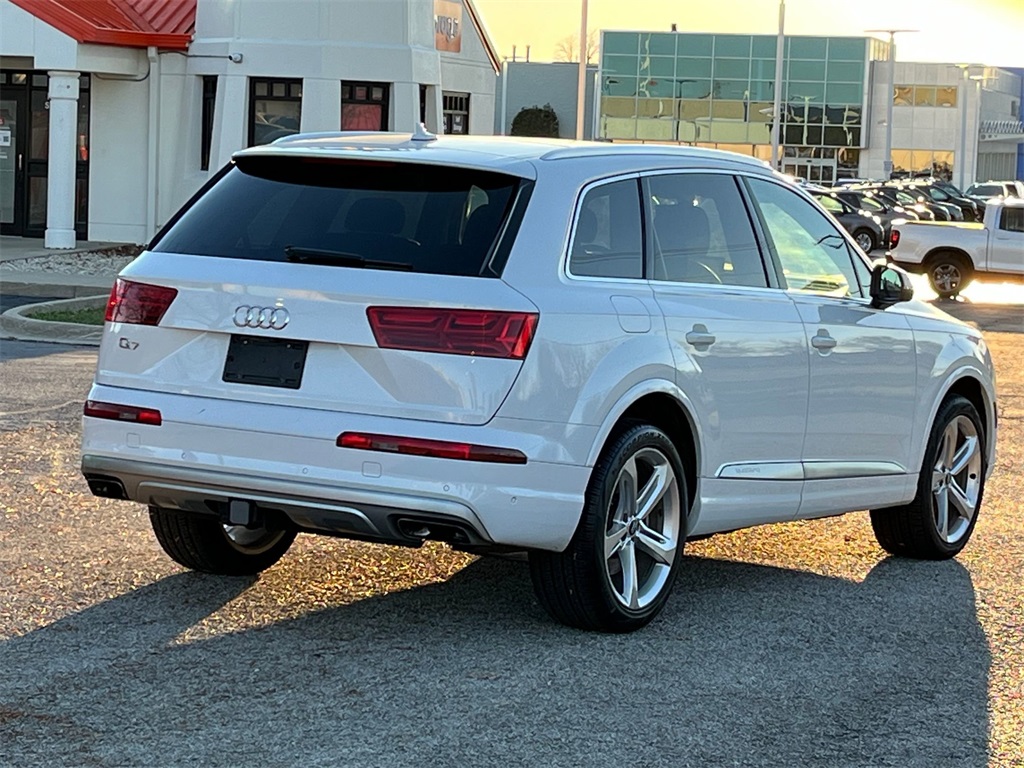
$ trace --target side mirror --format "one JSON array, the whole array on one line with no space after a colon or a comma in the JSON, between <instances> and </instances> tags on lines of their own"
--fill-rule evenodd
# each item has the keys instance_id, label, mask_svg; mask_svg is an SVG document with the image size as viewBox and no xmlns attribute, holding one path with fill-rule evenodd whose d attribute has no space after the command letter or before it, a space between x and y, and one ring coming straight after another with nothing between
<instances>
[{"instance_id":1,"label":"side mirror","mask_svg":"<svg viewBox=\"0 0 1024 768\"><path fill-rule=\"evenodd\" d=\"M870 295L872 300L871 307L883 309L898 303L911 300L913 296L913 287L908 273L901 268L885 261L879 260L874 263L871 274Z\"/></svg>"}]
</instances>

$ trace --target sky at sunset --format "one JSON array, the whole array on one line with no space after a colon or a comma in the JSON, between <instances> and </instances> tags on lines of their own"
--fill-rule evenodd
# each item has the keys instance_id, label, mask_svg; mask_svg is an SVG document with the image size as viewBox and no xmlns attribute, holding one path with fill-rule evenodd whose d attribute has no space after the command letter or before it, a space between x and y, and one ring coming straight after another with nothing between
<instances>
[{"instance_id":1,"label":"sky at sunset","mask_svg":"<svg viewBox=\"0 0 1024 768\"><path fill-rule=\"evenodd\" d=\"M920 30L897 37L897 59L904 61L934 61L1024 67L1024 0L812 0L786 0L786 30L787 34L826 35L861 35L866 29L897 28ZM669 30L673 22L684 32L776 33L779 2L773 0L589 0L589 28L596 29ZM558 41L570 34L578 34L581 0L474 0L501 57L511 57L513 44L518 48L517 56L524 57L526 44L531 46L530 60L552 61Z\"/></svg>"}]
</instances>

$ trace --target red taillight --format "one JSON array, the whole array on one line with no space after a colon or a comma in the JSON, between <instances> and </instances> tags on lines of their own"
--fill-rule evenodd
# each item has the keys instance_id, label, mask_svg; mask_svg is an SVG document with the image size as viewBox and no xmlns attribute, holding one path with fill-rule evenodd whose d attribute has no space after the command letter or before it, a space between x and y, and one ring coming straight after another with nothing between
<instances>
[{"instance_id":1,"label":"red taillight","mask_svg":"<svg viewBox=\"0 0 1024 768\"><path fill-rule=\"evenodd\" d=\"M420 308L399 307L368 307L367 316L378 346L386 348L512 359L523 359L528 351L538 320L537 313L491 311L487 310Z\"/></svg>"},{"instance_id":2,"label":"red taillight","mask_svg":"<svg viewBox=\"0 0 1024 768\"><path fill-rule=\"evenodd\" d=\"M84 415L90 417L158 426L162 425L162 418L159 410L89 400L85 402Z\"/></svg>"},{"instance_id":3,"label":"red taillight","mask_svg":"<svg viewBox=\"0 0 1024 768\"><path fill-rule=\"evenodd\" d=\"M900 231L894 228L891 230L889 248L893 249L897 247L900 241L901 235Z\"/></svg>"},{"instance_id":4,"label":"red taillight","mask_svg":"<svg viewBox=\"0 0 1024 768\"><path fill-rule=\"evenodd\" d=\"M463 443L362 433L346 432L338 436L336 446L364 450L440 458L484 462L519 464L527 464L527 458L522 452L512 449Z\"/></svg>"},{"instance_id":5,"label":"red taillight","mask_svg":"<svg viewBox=\"0 0 1024 768\"><path fill-rule=\"evenodd\" d=\"M157 326L177 294L177 289L127 281L119 278L115 282L108 301L105 317L106 322L118 322Z\"/></svg>"}]
</instances>

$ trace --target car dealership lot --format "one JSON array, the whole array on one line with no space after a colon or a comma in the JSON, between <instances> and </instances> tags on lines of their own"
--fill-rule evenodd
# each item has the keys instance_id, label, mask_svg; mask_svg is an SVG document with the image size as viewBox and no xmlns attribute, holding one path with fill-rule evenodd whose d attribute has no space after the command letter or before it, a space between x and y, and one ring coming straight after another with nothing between
<instances>
[{"instance_id":1,"label":"car dealership lot","mask_svg":"<svg viewBox=\"0 0 1024 768\"><path fill-rule=\"evenodd\" d=\"M4 342L0 370L5 392L0 440L0 764L283 764L364 765L496 763L621 764L1020 765L1024 758L1024 547L1021 543L1024 452L1024 334L1008 332L989 332L1001 393L998 461L975 537L955 562L919 563L885 558L873 540L866 514L757 529L690 544L681 577L662 617L636 635L611 636L567 630L553 623L534 601L525 563L490 558L475 560L437 545L411 550L307 537L260 579L204 577L172 566L154 543L143 508L91 497L78 471L79 414L96 356L92 351ZM1012 332L1014 309L943 303L960 316Z\"/></svg>"}]
</instances>

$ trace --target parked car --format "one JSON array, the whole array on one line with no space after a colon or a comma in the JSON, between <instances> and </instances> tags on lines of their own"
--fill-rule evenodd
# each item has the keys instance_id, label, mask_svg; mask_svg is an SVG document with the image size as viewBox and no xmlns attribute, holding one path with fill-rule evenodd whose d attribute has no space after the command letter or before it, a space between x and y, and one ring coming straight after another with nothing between
<instances>
[{"instance_id":1,"label":"parked car","mask_svg":"<svg viewBox=\"0 0 1024 768\"><path fill-rule=\"evenodd\" d=\"M920 193L931 199L934 203L951 206L959 212L960 217L952 220L962 220L970 222L979 220L978 206L974 201L966 197L954 186L948 182L933 181L915 181L905 185L905 189L912 194Z\"/></svg>"},{"instance_id":2,"label":"parked car","mask_svg":"<svg viewBox=\"0 0 1024 768\"><path fill-rule=\"evenodd\" d=\"M865 254L869 253L878 247L889 248L892 225L885 225L880 217L859 211L836 194L827 190L811 191L813 198L840 223L853 237Z\"/></svg>"},{"instance_id":3,"label":"parked car","mask_svg":"<svg viewBox=\"0 0 1024 768\"><path fill-rule=\"evenodd\" d=\"M873 185L863 188L871 191L876 195L888 200L892 205L899 205L909 210L913 210L918 216L921 221L950 221L950 215L946 208L924 200L923 196L918 198L899 188L885 185Z\"/></svg>"},{"instance_id":4,"label":"parked car","mask_svg":"<svg viewBox=\"0 0 1024 768\"><path fill-rule=\"evenodd\" d=\"M891 223L896 221L919 220L920 216L917 212L894 203L880 196L869 190L844 188L835 188L833 191L838 197L856 208L877 216Z\"/></svg>"},{"instance_id":5,"label":"parked car","mask_svg":"<svg viewBox=\"0 0 1024 768\"><path fill-rule=\"evenodd\" d=\"M981 184L974 184L967 188L965 195L974 201L979 206L979 210L983 215L985 206L988 200L994 197L1004 198L1011 197L1024 199L1024 182L1018 181L991 181Z\"/></svg>"},{"instance_id":6,"label":"parked car","mask_svg":"<svg viewBox=\"0 0 1024 768\"><path fill-rule=\"evenodd\" d=\"M986 207L984 222L980 224L951 225L941 226L904 225L901 229L901 245L892 260L911 271L927 274L933 290L942 297L947 298L958 294L979 274L990 275L1006 281L1024 282L1024 199L1008 198L1004 200L992 199Z\"/></svg>"},{"instance_id":7,"label":"parked car","mask_svg":"<svg viewBox=\"0 0 1024 768\"><path fill-rule=\"evenodd\" d=\"M686 540L745 527L867 509L880 547L899 556L944 560L962 551L975 527L997 437L992 362L979 331L913 299L908 275L897 266L867 260L850 236L805 193L755 159L704 149L417 134L303 135L239 152L121 273L110 297L95 379L83 411L82 470L93 494L145 503L157 540L168 555L187 568L221 574L253 574L274 565L300 531L411 546L435 538L472 552L525 550L538 600L555 619L586 630L627 631L643 626L661 610L679 573Z\"/></svg>"}]
</instances>

